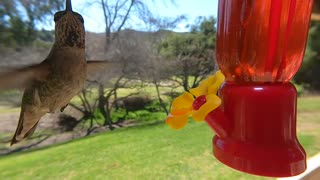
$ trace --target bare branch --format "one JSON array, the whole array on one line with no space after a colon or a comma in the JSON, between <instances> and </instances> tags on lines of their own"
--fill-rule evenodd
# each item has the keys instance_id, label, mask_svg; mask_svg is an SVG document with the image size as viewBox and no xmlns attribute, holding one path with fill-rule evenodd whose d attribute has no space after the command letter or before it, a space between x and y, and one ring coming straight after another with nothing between
<instances>
[{"instance_id":1,"label":"bare branch","mask_svg":"<svg viewBox=\"0 0 320 180\"><path fill-rule=\"evenodd\" d=\"M70 106L75 109L81 112L82 113L86 112L85 111L73 103L69 103Z\"/></svg>"},{"instance_id":2,"label":"bare branch","mask_svg":"<svg viewBox=\"0 0 320 180\"><path fill-rule=\"evenodd\" d=\"M135 0L131 0L131 2L127 11L124 17L123 18L122 22L120 24L117 29L115 34L112 39L114 40L118 35L118 32L121 30L128 18L128 17L133 5L134 5Z\"/></svg>"}]
</instances>

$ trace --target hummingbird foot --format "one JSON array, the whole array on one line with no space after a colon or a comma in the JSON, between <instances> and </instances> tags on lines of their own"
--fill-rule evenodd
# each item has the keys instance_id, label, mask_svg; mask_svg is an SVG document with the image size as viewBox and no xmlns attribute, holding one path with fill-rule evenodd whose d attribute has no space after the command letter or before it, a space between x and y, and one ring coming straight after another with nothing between
<instances>
[{"instance_id":1,"label":"hummingbird foot","mask_svg":"<svg viewBox=\"0 0 320 180\"><path fill-rule=\"evenodd\" d=\"M60 108L60 112L63 112L68 105L67 103L66 105Z\"/></svg>"}]
</instances>

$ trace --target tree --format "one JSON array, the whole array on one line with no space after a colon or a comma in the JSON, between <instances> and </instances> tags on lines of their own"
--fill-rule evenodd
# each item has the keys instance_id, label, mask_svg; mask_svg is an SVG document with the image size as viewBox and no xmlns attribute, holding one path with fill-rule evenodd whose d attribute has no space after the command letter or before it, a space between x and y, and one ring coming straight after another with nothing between
<instances>
[{"instance_id":1,"label":"tree","mask_svg":"<svg viewBox=\"0 0 320 180\"><path fill-rule=\"evenodd\" d=\"M132 14L134 13L139 15L144 14L150 14L149 10L142 0L117 0L113 1L101 0L100 3L103 10L103 15L105 23L105 34L106 42L105 49L107 50L112 40L113 41L118 35L118 34L123 28Z\"/></svg>"},{"instance_id":2,"label":"tree","mask_svg":"<svg viewBox=\"0 0 320 180\"><path fill-rule=\"evenodd\" d=\"M100 0L98 1L101 6L103 10L103 15L105 22L105 52L111 54L111 59L121 61L124 66L122 67L122 71L125 72L126 76L119 76L116 82L112 91L105 92L105 87L103 82L99 82L98 101L98 108L100 112L105 118L105 122L110 126L110 114L108 101L113 94L115 105L117 108L118 96L117 89L122 86L118 86L120 82L127 77L130 77L127 79L132 79L141 73L142 68L140 69L136 66L132 69L130 69L132 63L128 63L135 59L140 59L135 55L142 55L137 53L138 51L133 50L138 46L131 46L129 41L127 39L119 40L119 35L120 31L124 28L125 24L129 22L131 16L135 15L144 19L148 17L152 17L152 13L150 12L148 8L142 0L116 0L114 1ZM130 70L125 69L129 67ZM126 48L130 46L130 49ZM123 49L127 49L124 52Z\"/></svg>"},{"instance_id":3,"label":"tree","mask_svg":"<svg viewBox=\"0 0 320 180\"><path fill-rule=\"evenodd\" d=\"M0 2L0 36L1 44L10 45L14 46L16 44L21 46L32 43L38 36L36 24L44 23L48 20L48 16L52 16L55 12L62 9L64 5L64 0L44 0L40 1L34 0L5 0Z\"/></svg>"},{"instance_id":4,"label":"tree","mask_svg":"<svg viewBox=\"0 0 320 180\"><path fill-rule=\"evenodd\" d=\"M34 0L18 0L21 5L23 8L28 18L25 23L27 28L28 34L30 38L30 41L35 40L37 36L36 31L36 23L39 22L43 23L47 21L48 16L52 16L56 11L63 9L65 1L66 0L40 0L42 1Z\"/></svg>"},{"instance_id":5,"label":"tree","mask_svg":"<svg viewBox=\"0 0 320 180\"><path fill-rule=\"evenodd\" d=\"M127 22L131 14L136 13L149 12L143 1L139 0L116 0L114 1L100 0L95 1L101 5L103 11L103 15L105 23L105 49L104 47L105 52L109 52L112 42L118 37L119 33ZM120 75L114 86L113 90L106 93L104 89L105 89L104 82L99 82L98 99L98 109L105 119L105 125L109 125L110 129L112 129L111 118L110 111L108 110L109 106L108 101L113 94L116 104L118 98L117 94L117 90L119 87L117 83L122 79L122 76Z\"/></svg>"},{"instance_id":6,"label":"tree","mask_svg":"<svg viewBox=\"0 0 320 180\"><path fill-rule=\"evenodd\" d=\"M191 26L191 33L173 33L159 45L160 54L168 59L170 59L176 63L172 70L174 74L173 79L177 82L181 84L186 91L191 88L197 86L200 81L206 77L210 72L214 70L215 64L214 59L215 37L216 30L214 26L216 20L212 17L208 18L199 17L196 24Z\"/></svg>"},{"instance_id":7,"label":"tree","mask_svg":"<svg viewBox=\"0 0 320 180\"><path fill-rule=\"evenodd\" d=\"M320 89L320 75L319 77L320 69L320 33L319 35L320 29L320 21L316 21L311 23L311 27L309 31L308 43L307 44L305 56L301 67L298 72L294 78L295 81L300 84L304 84L308 89L319 91Z\"/></svg>"},{"instance_id":8,"label":"tree","mask_svg":"<svg viewBox=\"0 0 320 180\"><path fill-rule=\"evenodd\" d=\"M18 11L16 7L17 3L16 1L8 0L3 0L1 1L0 2L0 26L8 26L8 18L10 18L14 16L17 16Z\"/></svg>"},{"instance_id":9,"label":"tree","mask_svg":"<svg viewBox=\"0 0 320 180\"><path fill-rule=\"evenodd\" d=\"M11 34L9 30L10 24L10 19L13 17L17 16L16 2L15 1L7 0L2 0L4 1L0 1L0 40L0 44L12 44L12 32Z\"/></svg>"},{"instance_id":10,"label":"tree","mask_svg":"<svg viewBox=\"0 0 320 180\"><path fill-rule=\"evenodd\" d=\"M162 97L162 94L159 88L165 86L166 88L170 87L172 92L178 87L172 84L175 83L168 83L173 71L169 71L176 65L171 62L166 60L161 54L161 49L157 47L161 43L162 39L170 35L172 32L167 30L174 29L182 20L183 22L186 18L183 14L175 18L161 17L156 18L154 17L149 17L143 21L148 25L149 31L153 31L155 33L150 33L148 40L148 44L143 47L142 48L144 52L149 55L148 61L143 63L147 64L144 72L148 82L150 82L154 85L157 96L160 106L164 112L168 115L169 111ZM161 82L166 81L166 84ZM139 43L140 45L143 43Z\"/></svg>"}]
</instances>

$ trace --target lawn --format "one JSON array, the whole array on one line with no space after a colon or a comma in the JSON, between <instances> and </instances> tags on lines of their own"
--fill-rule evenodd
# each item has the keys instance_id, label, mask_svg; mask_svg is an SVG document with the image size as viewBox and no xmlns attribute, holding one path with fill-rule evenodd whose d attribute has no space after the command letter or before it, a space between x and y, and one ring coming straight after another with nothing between
<instances>
[{"instance_id":1,"label":"lawn","mask_svg":"<svg viewBox=\"0 0 320 180\"><path fill-rule=\"evenodd\" d=\"M215 159L211 154L211 139L213 135L212 131L203 123L191 122L184 129L177 131L171 129L161 122L102 133L97 135L76 140L70 142L28 152L21 152L0 158L0 179L265 179L267 178L249 175L234 170L223 165ZM298 136L310 157L320 151L320 112L318 108L320 103L320 97L299 98L298 127Z\"/></svg>"}]
</instances>

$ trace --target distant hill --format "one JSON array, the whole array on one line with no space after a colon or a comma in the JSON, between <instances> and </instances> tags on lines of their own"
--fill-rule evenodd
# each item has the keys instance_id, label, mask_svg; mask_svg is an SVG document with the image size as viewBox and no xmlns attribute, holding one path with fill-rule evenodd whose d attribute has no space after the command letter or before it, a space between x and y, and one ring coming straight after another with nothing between
<instances>
[{"instance_id":1,"label":"distant hill","mask_svg":"<svg viewBox=\"0 0 320 180\"><path fill-rule=\"evenodd\" d=\"M0 53L1 56L0 61L0 72L5 67L13 67L22 66L30 64L38 63L44 60L48 54L54 41L52 37L54 33L53 31L46 31L42 30L38 33L42 35L36 41L34 46L22 47L18 49L12 49L4 47ZM87 59L100 59L102 60L110 57L110 52L106 53L105 50L105 33L100 33L86 32L86 47ZM161 30L156 32L150 32L138 31L130 29L124 29L119 34L119 38L121 41L132 42L139 42L151 40L151 38L154 40L161 40L169 34L175 32L165 30ZM109 56L106 57L107 53Z\"/></svg>"},{"instance_id":2,"label":"distant hill","mask_svg":"<svg viewBox=\"0 0 320 180\"><path fill-rule=\"evenodd\" d=\"M105 52L105 45L106 41L105 34L103 33L98 33L86 32L86 50L88 59L96 59L111 58L108 55L113 54L109 52ZM121 31L120 30L118 37L119 37L119 41L126 41L127 43L134 42L139 42L154 41L152 40L158 41L164 38L168 35L176 32L165 30L160 30L156 32L152 32L138 31L130 29L126 29ZM106 56L107 53L107 57Z\"/></svg>"}]
</instances>

